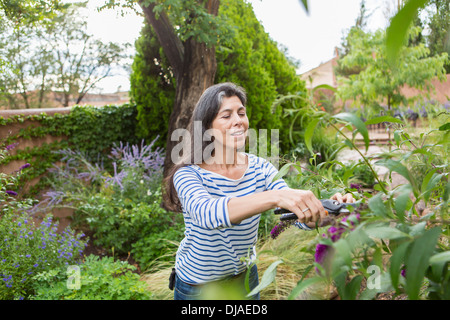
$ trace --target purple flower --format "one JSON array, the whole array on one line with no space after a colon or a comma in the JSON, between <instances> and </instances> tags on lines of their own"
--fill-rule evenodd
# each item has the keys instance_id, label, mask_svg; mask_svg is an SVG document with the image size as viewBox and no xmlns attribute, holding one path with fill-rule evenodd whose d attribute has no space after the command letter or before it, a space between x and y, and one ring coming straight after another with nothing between
<instances>
[{"instance_id":1,"label":"purple flower","mask_svg":"<svg viewBox=\"0 0 450 320\"><path fill-rule=\"evenodd\" d=\"M334 249L333 247L328 245L319 243L316 247L315 256L315 262L320 265L327 269L329 269L329 264L327 261L329 262L330 256L333 253ZM316 272L320 274L320 271L317 267L315 268Z\"/></svg>"},{"instance_id":2,"label":"purple flower","mask_svg":"<svg viewBox=\"0 0 450 320\"><path fill-rule=\"evenodd\" d=\"M19 143L17 142L18 143L14 143L10 145L6 146L6 151L9 151L15 148Z\"/></svg>"},{"instance_id":3,"label":"purple flower","mask_svg":"<svg viewBox=\"0 0 450 320\"><path fill-rule=\"evenodd\" d=\"M275 239L284 231L293 224L291 223L293 222L284 221L280 221L271 231L271 236L274 240Z\"/></svg>"},{"instance_id":4,"label":"purple flower","mask_svg":"<svg viewBox=\"0 0 450 320\"><path fill-rule=\"evenodd\" d=\"M23 165L19 168L18 172L19 171L20 171L24 169L28 168L32 165L28 163L27 163Z\"/></svg>"},{"instance_id":5,"label":"purple flower","mask_svg":"<svg viewBox=\"0 0 450 320\"><path fill-rule=\"evenodd\" d=\"M16 196L19 194L17 192L10 190L6 190L6 193L11 196Z\"/></svg>"},{"instance_id":6,"label":"purple flower","mask_svg":"<svg viewBox=\"0 0 450 320\"><path fill-rule=\"evenodd\" d=\"M350 186L351 189L357 189L358 192L361 192L362 185L361 184L351 183Z\"/></svg>"},{"instance_id":7,"label":"purple flower","mask_svg":"<svg viewBox=\"0 0 450 320\"><path fill-rule=\"evenodd\" d=\"M328 245L318 243L316 247L315 258L315 262L322 264L328 251L329 247Z\"/></svg>"},{"instance_id":8,"label":"purple flower","mask_svg":"<svg viewBox=\"0 0 450 320\"><path fill-rule=\"evenodd\" d=\"M332 241L335 242L340 239L341 235L345 232L345 229L341 227L337 228L333 226L328 229L328 233Z\"/></svg>"},{"instance_id":9,"label":"purple flower","mask_svg":"<svg viewBox=\"0 0 450 320\"><path fill-rule=\"evenodd\" d=\"M401 275L404 277L406 277L406 269L402 269L401 271Z\"/></svg>"}]
</instances>

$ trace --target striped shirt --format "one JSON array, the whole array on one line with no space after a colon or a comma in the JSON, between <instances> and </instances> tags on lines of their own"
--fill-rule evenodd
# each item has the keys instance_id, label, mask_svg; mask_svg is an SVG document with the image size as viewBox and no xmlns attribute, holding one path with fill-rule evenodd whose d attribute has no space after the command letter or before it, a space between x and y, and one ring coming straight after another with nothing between
<instances>
[{"instance_id":1,"label":"striped shirt","mask_svg":"<svg viewBox=\"0 0 450 320\"><path fill-rule=\"evenodd\" d=\"M253 253L257 238L260 214L255 215L236 224L232 224L229 219L227 203L233 197L239 197L269 190L277 190L289 188L283 179L272 181L278 171L271 163L260 157L247 153L248 159L248 166L242 177L238 179L231 179L199 167L195 165L190 165L179 169L174 176L174 184L183 209L183 213L185 224L185 236L177 251L175 268L180 279L189 284L201 284L241 273L246 270L246 264L242 258L247 258Z\"/></svg>"}]
</instances>

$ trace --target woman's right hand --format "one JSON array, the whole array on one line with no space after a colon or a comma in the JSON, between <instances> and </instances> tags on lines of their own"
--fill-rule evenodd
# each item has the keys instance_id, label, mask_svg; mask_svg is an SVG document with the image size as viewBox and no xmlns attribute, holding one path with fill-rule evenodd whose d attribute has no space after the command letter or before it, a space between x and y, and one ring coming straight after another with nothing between
<instances>
[{"instance_id":1,"label":"woman's right hand","mask_svg":"<svg viewBox=\"0 0 450 320\"><path fill-rule=\"evenodd\" d=\"M277 206L281 208L286 209L296 214L298 218L298 221L306 224L311 222L315 223L324 219L327 215L325 209L322 204L312 192L308 190L288 189L283 189L281 190L277 190L277 194L275 195L277 198Z\"/></svg>"}]
</instances>

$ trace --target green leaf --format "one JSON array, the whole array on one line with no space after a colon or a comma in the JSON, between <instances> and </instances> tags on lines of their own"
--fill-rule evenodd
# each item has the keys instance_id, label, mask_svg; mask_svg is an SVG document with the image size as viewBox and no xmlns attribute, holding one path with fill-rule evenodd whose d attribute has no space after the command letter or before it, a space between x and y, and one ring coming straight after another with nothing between
<instances>
[{"instance_id":1,"label":"green leaf","mask_svg":"<svg viewBox=\"0 0 450 320\"><path fill-rule=\"evenodd\" d=\"M412 193L412 188L410 184L406 184L398 188L398 195L395 197L394 202L394 206L396 213L396 214L400 221L404 221L405 213L408 203L411 203L412 201L410 197L411 191Z\"/></svg>"},{"instance_id":2,"label":"green leaf","mask_svg":"<svg viewBox=\"0 0 450 320\"><path fill-rule=\"evenodd\" d=\"M383 122L404 123L403 122L403 121L397 118L390 116L380 116L366 121L364 124L367 126L367 125L376 124Z\"/></svg>"},{"instance_id":3,"label":"green leaf","mask_svg":"<svg viewBox=\"0 0 450 320\"><path fill-rule=\"evenodd\" d=\"M411 178L410 173L406 167L398 161L390 159L384 159L377 161L375 164L387 167L390 171L393 171L398 173L404 177L411 183Z\"/></svg>"},{"instance_id":4,"label":"green leaf","mask_svg":"<svg viewBox=\"0 0 450 320\"><path fill-rule=\"evenodd\" d=\"M315 284L326 281L322 278L318 277L313 277L304 280L298 283L296 287L293 289L288 297L288 300L292 300L296 298L302 292L308 287Z\"/></svg>"},{"instance_id":5,"label":"green leaf","mask_svg":"<svg viewBox=\"0 0 450 320\"><path fill-rule=\"evenodd\" d=\"M364 276L360 275L353 277L351 281L348 284L347 281L348 272L344 272L335 277L335 281L339 294L339 295L342 300L355 300L358 293L361 287L361 283Z\"/></svg>"},{"instance_id":6,"label":"green leaf","mask_svg":"<svg viewBox=\"0 0 450 320\"><path fill-rule=\"evenodd\" d=\"M426 271L429 266L429 261L435 249L436 243L441 231L440 228L434 228L425 232L423 236L416 239L413 243L410 251L405 261L406 269L406 289L409 299L416 300L419 298L419 294L423 279Z\"/></svg>"},{"instance_id":7,"label":"green leaf","mask_svg":"<svg viewBox=\"0 0 450 320\"><path fill-rule=\"evenodd\" d=\"M431 257L430 258L429 262L431 263L429 264L434 264L438 263L449 262L450 260L450 251L444 251L446 252L441 252L436 254Z\"/></svg>"},{"instance_id":8,"label":"green leaf","mask_svg":"<svg viewBox=\"0 0 450 320\"><path fill-rule=\"evenodd\" d=\"M369 286L367 286L365 290L362 292L358 298L360 300L371 300L375 298L378 293L388 292L393 290L391 280L389 275L386 271L380 274L382 275L376 275L379 277L378 282L379 280L379 287L369 288ZM373 275L368 277L367 281L368 281L372 280L370 278L375 275Z\"/></svg>"},{"instance_id":9,"label":"green leaf","mask_svg":"<svg viewBox=\"0 0 450 320\"><path fill-rule=\"evenodd\" d=\"M449 199L450 193L450 180L449 180L446 185L445 188L443 196L443 200L446 201L450 200Z\"/></svg>"},{"instance_id":10,"label":"green leaf","mask_svg":"<svg viewBox=\"0 0 450 320\"><path fill-rule=\"evenodd\" d=\"M274 177L272 181L277 181L277 180L282 178L283 177L288 173L291 166L295 165L295 163L288 163L284 165L283 166L279 171Z\"/></svg>"},{"instance_id":11,"label":"green leaf","mask_svg":"<svg viewBox=\"0 0 450 320\"><path fill-rule=\"evenodd\" d=\"M386 31L386 41L387 57L390 64L394 66L400 51L401 47L405 44L407 36L407 32L412 22L415 18L417 14L419 9L424 6L427 2L427 0L409 0L398 12L392 19L390 24Z\"/></svg>"},{"instance_id":12,"label":"green leaf","mask_svg":"<svg viewBox=\"0 0 450 320\"><path fill-rule=\"evenodd\" d=\"M441 252L436 254L431 257L430 256L431 273L429 276L430 280L434 281L435 282L440 282L447 268L445 268L446 266L450 261L450 251L445 251L447 252Z\"/></svg>"},{"instance_id":13,"label":"green leaf","mask_svg":"<svg viewBox=\"0 0 450 320\"><path fill-rule=\"evenodd\" d=\"M387 209L383 202L382 198L382 193L379 193L369 199L368 205L371 210L374 214L378 216L383 217L387 216Z\"/></svg>"},{"instance_id":14,"label":"green leaf","mask_svg":"<svg viewBox=\"0 0 450 320\"><path fill-rule=\"evenodd\" d=\"M299 1L303 6L307 14L309 14L308 3L308 1L306 0L299 0Z\"/></svg>"},{"instance_id":15,"label":"green leaf","mask_svg":"<svg viewBox=\"0 0 450 320\"><path fill-rule=\"evenodd\" d=\"M378 226L372 226L374 227L367 228L365 231L368 236L381 239L390 239L407 238L411 238L408 234L401 231L397 229L392 227Z\"/></svg>"},{"instance_id":16,"label":"green leaf","mask_svg":"<svg viewBox=\"0 0 450 320\"><path fill-rule=\"evenodd\" d=\"M334 114L333 118L343 120L352 124L363 137L365 143L366 151L368 148L370 143L369 136L367 128L361 119L354 114L350 113L340 113L335 115Z\"/></svg>"},{"instance_id":17,"label":"green leaf","mask_svg":"<svg viewBox=\"0 0 450 320\"><path fill-rule=\"evenodd\" d=\"M337 92L336 88L333 87L329 85L325 84L321 84L321 85L316 86L312 89L314 93L314 91L318 90L316 89L325 89L329 90L333 92Z\"/></svg>"},{"instance_id":18,"label":"green leaf","mask_svg":"<svg viewBox=\"0 0 450 320\"><path fill-rule=\"evenodd\" d=\"M304 138L306 147L307 147L311 154L314 154L312 147L312 139L313 133L317 125L320 120L319 118L315 118L317 119L312 119L305 130Z\"/></svg>"},{"instance_id":19,"label":"green leaf","mask_svg":"<svg viewBox=\"0 0 450 320\"><path fill-rule=\"evenodd\" d=\"M265 288L273 282L275 278L276 274L276 269L279 264L283 263L282 259L277 261L273 262L266 270L263 275L260 282L257 287L256 287L247 295L248 297L256 294Z\"/></svg>"},{"instance_id":20,"label":"green leaf","mask_svg":"<svg viewBox=\"0 0 450 320\"><path fill-rule=\"evenodd\" d=\"M433 169L426 175L423 181L421 191L425 201L425 203L427 203L431 194L432 191L436 185L441 179L442 178L442 174L438 174L434 172L438 169Z\"/></svg>"},{"instance_id":21,"label":"green leaf","mask_svg":"<svg viewBox=\"0 0 450 320\"><path fill-rule=\"evenodd\" d=\"M389 271L392 285L397 292L398 289L399 277L404 260L406 251L408 248L411 242L410 243L409 241L402 244L395 249L390 259L391 264L390 267Z\"/></svg>"},{"instance_id":22,"label":"green leaf","mask_svg":"<svg viewBox=\"0 0 450 320\"><path fill-rule=\"evenodd\" d=\"M447 123L439 127L439 131L445 131L450 130L450 122Z\"/></svg>"}]
</instances>

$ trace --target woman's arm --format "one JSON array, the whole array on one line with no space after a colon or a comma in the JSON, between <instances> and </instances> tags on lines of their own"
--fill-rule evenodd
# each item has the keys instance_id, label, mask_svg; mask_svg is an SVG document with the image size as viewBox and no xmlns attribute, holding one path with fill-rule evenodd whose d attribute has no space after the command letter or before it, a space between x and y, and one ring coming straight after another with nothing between
<instances>
[{"instance_id":1,"label":"woman's arm","mask_svg":"<svg viewBox=\"0 0 450 320\"><path fill-rule=\"evenodd\" d=\"M330 217L323 207L321 203L311 191L291 189L282 189L280 190L272 190L246 196L233 198L228 201L228 211L230 222L236 224L256 214L278 207L287 209L296 214L300 222L304 223L311 228L315 228L317 221L320 228L331 223L335 217ZM355 201L351 194L341 195L339 192L330 198L342 202L353 203Z\"/></svg>"},{"instance_id":2,"label":"woman's arm","mask_svg":"<svg viewBox=\"0 0 450 320\"><path fill-rule=\"evenodd\" d=\"M306 223L315 222L326 217L326 212L319 200L314 195L311 191L298 190L294 189L284 189L280 190L272 190L241 197L231 198L228 202L228 211L230 222L234 224L240 223L241 221L261 212L279 207L287 209L296 214L300 222Z\"/></svg>"}]
</instances>

